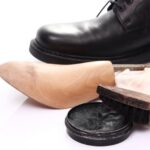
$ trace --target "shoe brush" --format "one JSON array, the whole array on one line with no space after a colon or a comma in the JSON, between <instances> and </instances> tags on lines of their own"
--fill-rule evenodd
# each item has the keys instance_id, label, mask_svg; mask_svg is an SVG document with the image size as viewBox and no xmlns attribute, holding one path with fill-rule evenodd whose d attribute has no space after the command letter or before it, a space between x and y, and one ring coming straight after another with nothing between
<instances>
[{"instance_id":1,"label":"shoe brush","mask_svg":"<svg viewBox=\"0 0 150 150\"><path fill-rule=\"evenodd\" d=\"M105 104L121 113L124 115L128 116L128 119L136 123L143 124L148 124L150 121L150 95L145 94L126 89L121 88L114 86L113 87L109 86L104 86L100 85L99 87L98 85L97 91L100 95L100 98ZM150 66L150 64L131 64L127 65L127 64L122 65L118 64L119 65L114 65L114 70L117 71L122 71L126 69L129 69L133 71L142 70L144 70L144 68L149 68Z\"/></svg>"}]
</instances>

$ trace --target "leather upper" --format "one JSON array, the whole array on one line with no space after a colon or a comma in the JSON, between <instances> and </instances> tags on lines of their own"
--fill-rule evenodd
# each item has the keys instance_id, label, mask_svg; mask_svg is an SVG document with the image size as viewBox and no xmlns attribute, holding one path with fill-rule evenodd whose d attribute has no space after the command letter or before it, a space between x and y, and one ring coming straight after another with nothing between
<instances>
[{"instance_id":1,"label":"leather upper","mask_svg":"<svg viewBox=\"0 0 150 150\"><path fill-rule=\"evenodd\" d=\"M115 11L117 16L119 19L121 23L127 31L140 29L145 28L146 25L150 25L150 16L149 18L150 10L150 1L148 0L129 0L132 2L128 3L127 2L123 0L124 6L124 10L122 11Z\"/></svg>"},{"instance_id":2,"label":"leather upper","mask_svg":"<svg viewBox=\"0 0 150 150\"><path fill-rule=\"evenodd\" d=\"M36 39L38 43L40 43L43 47L48 53L48 50L55 51L65 54L77 55L81 56L94 57L102 57L123 56L129 53L136 53L136 49L141 47L150 43L150 0L134 0L130 3L127 3L126 0L121 0L124 6L124 10L119 10L116 6L103 15L99 17L94 19L81 22L73 23L58 24L46 25L40 28L38 31Z\"/></svg>"}]
</instances>

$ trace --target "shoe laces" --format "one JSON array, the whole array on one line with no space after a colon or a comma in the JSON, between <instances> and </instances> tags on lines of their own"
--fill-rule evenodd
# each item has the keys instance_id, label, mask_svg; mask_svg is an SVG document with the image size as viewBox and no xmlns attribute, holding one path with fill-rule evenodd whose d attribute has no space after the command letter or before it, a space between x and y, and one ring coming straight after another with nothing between
<instances>
[{"instance_id":1,"label":"shoe laces","mask_svg":"<svg viewBox=\"0 0 150 150\"><path fill-rule=\"evenodd\" d=\"M120 9L118 10L120 11L124 11L126 7L125 8L125 3L123 2L125 2L129 5L133 3L133 0L108 0L107 2L102 8L99 12L96 17L98 17L108 4L110 3L110 5L107 10L109 11L110 10L114 8Z\"/></svg>"}]
</instances>

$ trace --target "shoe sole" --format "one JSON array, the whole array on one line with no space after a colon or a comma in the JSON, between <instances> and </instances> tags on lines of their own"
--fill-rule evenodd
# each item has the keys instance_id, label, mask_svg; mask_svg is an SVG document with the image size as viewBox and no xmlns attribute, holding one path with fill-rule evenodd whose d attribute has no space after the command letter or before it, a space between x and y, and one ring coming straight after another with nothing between
<instances>
[{"instance_id":1,"label":"shoe sole","mask_svg":"<svg viewBox=\"0 0 150 150\"><path fill-rule=\"evenodd\" d=\"M145 46L139 49L134 50L132 54L131 51L129 54L121 56L105 57L91 57L81 56L65 54L59 52L53 51L43 47L40 43L36 41L36 39L31 41L29 50L32 55L36 58L44 62L50 63L61 64L71 64L87 62L92 61L109 60L113 62L111 63L118 64L134 64L145 63L149 63L150 61L150 45Z\"/></svg>"}]
</instances>

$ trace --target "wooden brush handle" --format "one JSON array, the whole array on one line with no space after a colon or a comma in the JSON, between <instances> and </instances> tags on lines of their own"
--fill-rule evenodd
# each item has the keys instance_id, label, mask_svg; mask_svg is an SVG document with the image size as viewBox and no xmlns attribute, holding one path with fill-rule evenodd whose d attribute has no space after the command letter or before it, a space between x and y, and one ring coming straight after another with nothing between
<instances>
[{"instance_id":1,"label":"wooden brush handle","mask_svg":"<svg viewBox=\"0 0 150 150\"><path fill-rule=\"evenodd\" d=\"M129 69L133 71L138 70L144 70L144 68L150 68L150 63L146 63L148 64L113 64L114 70L117 71L122 71L126 69Z\"/></svg>"},{"instance_id":2,"label":"wooden brush handle","mask_svg":"<svg viewBox=\"0 0 150 150\"><path fill-rule=\"evenodd\" d=\"M114 86L104 86L100 85L97 89L97 91L100 95L100 98L103 97L110 99L114 101L116 101L120 103L125 104L129 106L146 110L150 110L150 95L145 94L138 92L126 89L121 88Z\"/></svg>"}]
</instances>

